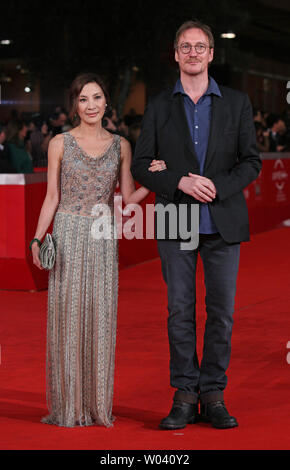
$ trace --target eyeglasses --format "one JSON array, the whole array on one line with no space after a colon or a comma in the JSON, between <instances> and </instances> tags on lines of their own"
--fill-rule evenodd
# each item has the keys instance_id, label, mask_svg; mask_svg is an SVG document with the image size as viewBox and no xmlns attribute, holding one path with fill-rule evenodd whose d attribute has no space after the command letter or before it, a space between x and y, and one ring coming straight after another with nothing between
<instances>
[{"instance_id":1,"label":"eyeglasses","mask_svg":"<svg viewBox=\"0 0 290 470\"><path fill-rule=\"evenodd\" d=\"M184 54L189 54L192 50L192 48L194 48L196 52L196 53L201 54L205 53L206 49L211 47L205 44L201 43L196 44L193 46L189 43L184 43L179 46L178 49Z\"/></svg>"}]
</instances>

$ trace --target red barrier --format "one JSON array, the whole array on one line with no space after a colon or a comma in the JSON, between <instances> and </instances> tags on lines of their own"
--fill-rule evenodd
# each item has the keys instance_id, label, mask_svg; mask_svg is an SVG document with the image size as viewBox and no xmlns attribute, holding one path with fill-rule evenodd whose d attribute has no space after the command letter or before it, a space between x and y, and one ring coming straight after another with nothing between
<instances>
[{"instance_id":1,"label":"red barrier","mask_svg":"<svg viewBox=\"0 0 290 470\"><path fill-rule=\"evenodd\" d=\"M33 290L39 290L47 287L47 273L39 270L33 265L29 247L29 243L34 235L39 214L46 192L46 173L38 173L36 174L14 174L0 175L0 218L1 222L0 235L0 289Z\"/></svg>"},{"instance_id":2,"label":"red barrier","mask_svg":"<svg viewBox=\"0 0 290 470\"><path fill-rule=\"evenodd\" d=\"M250 228L250 233L256 233L272 229L278 226L285 220L290 218L290 186L289 182L290 170L290 154L267 153L269 154L261 154L263 163L259 177L244 190L244 194L247 202L249 212Z\"/></svg>"},{"instance_id":3,"label":"red barrier","mask_svg":"<svg viewBox=\"0 0 290 470\"><path fill-rule=\"evenodd\" d=\"M36 290L47 289L48 272L39 270L33 265L28 242L33 238L37 222L46 191L46 172L38 172L34 174L25 175L21 174L0 175L0 289L27 290ZM250 226L251 234L271 229L279 225L286 219L290 219L290 187L289 183L290 165L290 154L278 154L262 154L263 168L258 178L243 191L245 195L249 210ZM119 241L119 263L121 269L133 264L140 263L158 256L156 241L152 239L127 239L123 236ZM154 203L154 194L150 194L141 204L143 211L143 233L145 233L145 218L146 214L145 205ZM129 218L123 217L123 225ZM51 225L48 231L53 230Z\"/></svg>"}]
</instances>

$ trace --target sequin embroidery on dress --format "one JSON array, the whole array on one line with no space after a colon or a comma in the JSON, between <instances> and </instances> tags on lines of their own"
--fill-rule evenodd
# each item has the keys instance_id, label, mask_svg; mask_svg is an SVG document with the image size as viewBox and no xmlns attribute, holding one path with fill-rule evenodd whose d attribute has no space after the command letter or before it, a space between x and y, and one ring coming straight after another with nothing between
<instances>
[{"instance_id":1,"label":"sequin embroidery on dress","mask_svg":"<svg viewBox=\"0 0 290 470\"><path fill-rule=\"evenodd\" d=\"M119 174L120 164L120 136L114 134L112 142L105 152L99 157L91 157L82 150L71 133L67 132L63 134L64 142L64 151L61 166L61 196L59 205L55 215L52 235L56 246L56 258L55 267L49 272L47 332L46 375L47 403L49 414L40 421L44 423L68 427L96 425L111 426L114 420L112 414L117 312L118 282L118 242L115 236L99 238L94 235L93 227L100 214L99 207L106 207L109 212L113 230L114 193Z\"/></svg>"}]
</instances>

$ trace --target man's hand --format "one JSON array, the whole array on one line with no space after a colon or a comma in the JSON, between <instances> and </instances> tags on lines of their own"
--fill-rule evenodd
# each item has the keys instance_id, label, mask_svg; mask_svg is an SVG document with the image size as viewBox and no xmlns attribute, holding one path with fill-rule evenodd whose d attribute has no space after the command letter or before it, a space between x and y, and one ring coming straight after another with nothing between
<instances>
[{"instance_id":1,"label":"man's hand","mask_svg":"<svg viewBox=\"0 0 290 470\"><path fill-rule=\"evenodd\" d=\"M216 189L212 181L205 177L195 174L189 173L189 176L182 177L178 185L178 189L200 201L201 202L206 203L211 202L215 199L216 195Z\"/></svg>"}]
</instances>

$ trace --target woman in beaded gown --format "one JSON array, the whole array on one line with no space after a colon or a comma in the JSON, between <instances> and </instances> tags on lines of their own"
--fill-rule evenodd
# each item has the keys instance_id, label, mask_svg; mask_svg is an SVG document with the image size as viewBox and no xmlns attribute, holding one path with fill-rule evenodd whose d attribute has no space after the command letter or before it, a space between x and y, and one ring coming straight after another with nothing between
<instances>
[{"instance_id":1,"label":"woman in beaded gown","mask_svg":"<svg viewBox=\"0 0 290 470\"><path fill-rule=\"evenodd\" d=\"M140 202L149 192L144 186L136 190L130 171L131 151L128 141L118 135L109 133L102 126L102 119L107 105L108 97L105 87L99 77L93 74L81 74L71 84L70 95L71 116L77 119L78 125L68 132L55 136L50 142L48 152L48 179L47 194L41 210L32 248L33 262L41 269L38 241L43 238L54 217L53 236L56 248L56 260L54 268L49 272L47 332L46 380L48 415L41 422L68 427L95 425L112 426L114 419L112 415L118 288L118 247L117 238L113 236L114 191L118 180L124 204ZM111 223L111 237L96 237L96 227L105 207ZM154 160L149 171L161 171L164 167L164 162Z\"/></svg>"}]
</instances>

